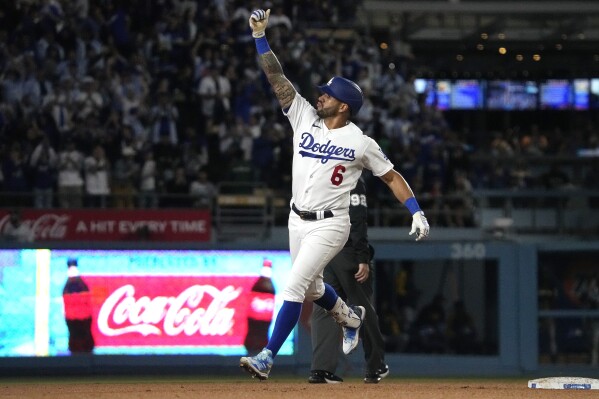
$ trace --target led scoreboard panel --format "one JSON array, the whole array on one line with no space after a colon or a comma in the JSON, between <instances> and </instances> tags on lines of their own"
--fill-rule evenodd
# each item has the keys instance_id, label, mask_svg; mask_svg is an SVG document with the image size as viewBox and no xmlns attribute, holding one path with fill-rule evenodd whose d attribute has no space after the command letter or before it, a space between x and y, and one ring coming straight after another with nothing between
<instances>
[{"instance_id":1,"label":"led scoreboard panel","mask_svg":"<svg viewBox=\"0 0 599 399\"><path fill-rule=\"evenodd\" d=\"M274 304L258 304L273 310L273 319L283 302L279 295L282 290L291 267L289 251L128 250L71 250L20 249L0 251L0 334L2 341L0 357L54 356L69 355L68 343L69 333L65 319L65 302L62 295L67 278L67 259L76 259L81 276L89 288L91 299L89 305L92 317L91 330L95 343L93 354L144 354L184 354L245 355L244 339L248 333L248 316L251 312L250 291L260 275L265 257L272 262L272 282L276 292ZM285 355L294 354L295 331L291 333L279 353Z\"/></svg>"}]
</instances>

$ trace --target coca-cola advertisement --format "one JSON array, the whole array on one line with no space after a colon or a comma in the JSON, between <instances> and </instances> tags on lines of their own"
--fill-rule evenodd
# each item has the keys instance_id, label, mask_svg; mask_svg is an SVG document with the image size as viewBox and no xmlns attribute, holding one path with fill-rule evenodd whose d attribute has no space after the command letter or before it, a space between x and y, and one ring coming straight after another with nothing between
<instances>
[{"instance_id":1,"label":"coca-cola advertisement","mask_svg":"<svg viewBox=\"0 0 599 399\"><path fill-rule=\"evenodd\" d=\"M248 342L261 342L271 333L273 320L283 301L276 293L282 292L286 276L292 267L288 251L76 250L26 249L22 250L0 250L0 290L5 294L0 296L0 334L3 338L0 356L67 356L75 354L194 354L243 355L248 353ZM292 332L279 354L294 354L294 336Z\"/></svg>"},{"instance_id":2,"label":"coca-cola advertisement","mask_svg":"<svg viewBox=\"0 0 599 399\"><path fill-rule=\"evenodd\" d=\"M156 209L122 210L76 210L62 209L42 210L28 209L22 211L20 215L22 224L31 231L34 241L130 241L134 240L161 241L189 241L198 242L209 241L211 236L211 213L207 210L160 210ZM10 220L10 212L6 210L0 210L0 236L4 233Z\"/></svg>"}]
</instances>

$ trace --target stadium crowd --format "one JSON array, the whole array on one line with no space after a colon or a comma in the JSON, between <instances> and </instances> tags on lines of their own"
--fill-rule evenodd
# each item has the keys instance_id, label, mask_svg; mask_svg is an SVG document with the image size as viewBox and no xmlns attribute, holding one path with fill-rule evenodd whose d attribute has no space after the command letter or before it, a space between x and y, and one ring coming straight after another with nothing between
<instances>
[{"instance_id":1,"label":"stadium crowd","mask_svg":"<svg viewBox=\"0 0 599 399\"><path fill-rule=\"evenodd\" d=\"M291 0L267 2L228 0L98 0L15 0L0 10L0 144L2 206L68 207L111 207L126 208L210 206L221 181L262 182L275 191L290 195L291 130L259 69L247 21L253 8L271 7L269 41L299 92L314 104L318 94L316 87L337 73L357 82L365 92L365 103L356 120L366 133L373 136L420 196L423 207L442 206L465 210L461 217L432 221L436 224L463 225L473 223L467 215L472 203L468 196L474 187L506 188L540 184L545 180L532 179L526 164L513 166L498 162L485 169L472 168L471 157L476 154L499 159L516 154L572 155L577 148L599 146L593 126L572 137L561 131L543 132L534 127L493 132L482 139L473 132L457 130L450 125L442 112L425 103L425 96L416 92L414 82L419 64L390 31L387 46L382 46L357 24L360 1ZM323 37L318 30L331 24L350 28L351 37ZM368 179L372 198L386 198L378 179ZM451 199L440 205L435 200L444 195ZM567 176L561 184L571 184Z\"/></svg>"}]
</instances>

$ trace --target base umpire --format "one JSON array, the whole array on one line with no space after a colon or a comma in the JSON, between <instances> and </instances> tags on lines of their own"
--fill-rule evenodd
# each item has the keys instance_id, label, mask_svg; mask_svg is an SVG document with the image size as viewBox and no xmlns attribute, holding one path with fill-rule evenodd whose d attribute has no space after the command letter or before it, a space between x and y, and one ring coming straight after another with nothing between
<instances>
[{"instance_id":1,"label":"base umpire","mask_svg":"<svg viewBox=\"0 0 599 399\"><path fill-rule=\"evenodd\" d=\"M377 383L389 374L389 369L384 360L384 342L379 326L379 320L373 305L373 273L371 269L374 249L368 242L367 229L367 205L365 184L362 176L350 194L350 206L349 210L351 223L350 235L345 247L329 262L324 271L324 281L332 286L339 295L350 304L363 306L367 311L362 329L363 348L366 362L366 372L364 380L367 383ZM332 319L322 307L314 304L311 320L311 334L313 353L310 377L308 381L312 383L338 383L344 380L335 374L339 359L341 327Z\"/></svg>"}]
</instances>

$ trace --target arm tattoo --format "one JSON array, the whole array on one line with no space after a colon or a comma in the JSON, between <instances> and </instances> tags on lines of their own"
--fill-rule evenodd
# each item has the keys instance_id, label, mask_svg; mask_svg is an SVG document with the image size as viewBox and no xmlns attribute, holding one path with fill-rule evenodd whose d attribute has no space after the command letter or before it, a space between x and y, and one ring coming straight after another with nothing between
<instances>
[{"instance_id":1,"label":"arm tattoo","mask_svg":"<svg viewBox=\"0 0 599 399\"><path fill-rule=\"evenodd\" d=\"M292 84L284 75L281 64L272 51L269 51L259 57L261 66L266 75L268 80L271 85L276 96L282 108L288 108L291 104L295 96L296 91Z\"/></svg>"}]
</instances>

